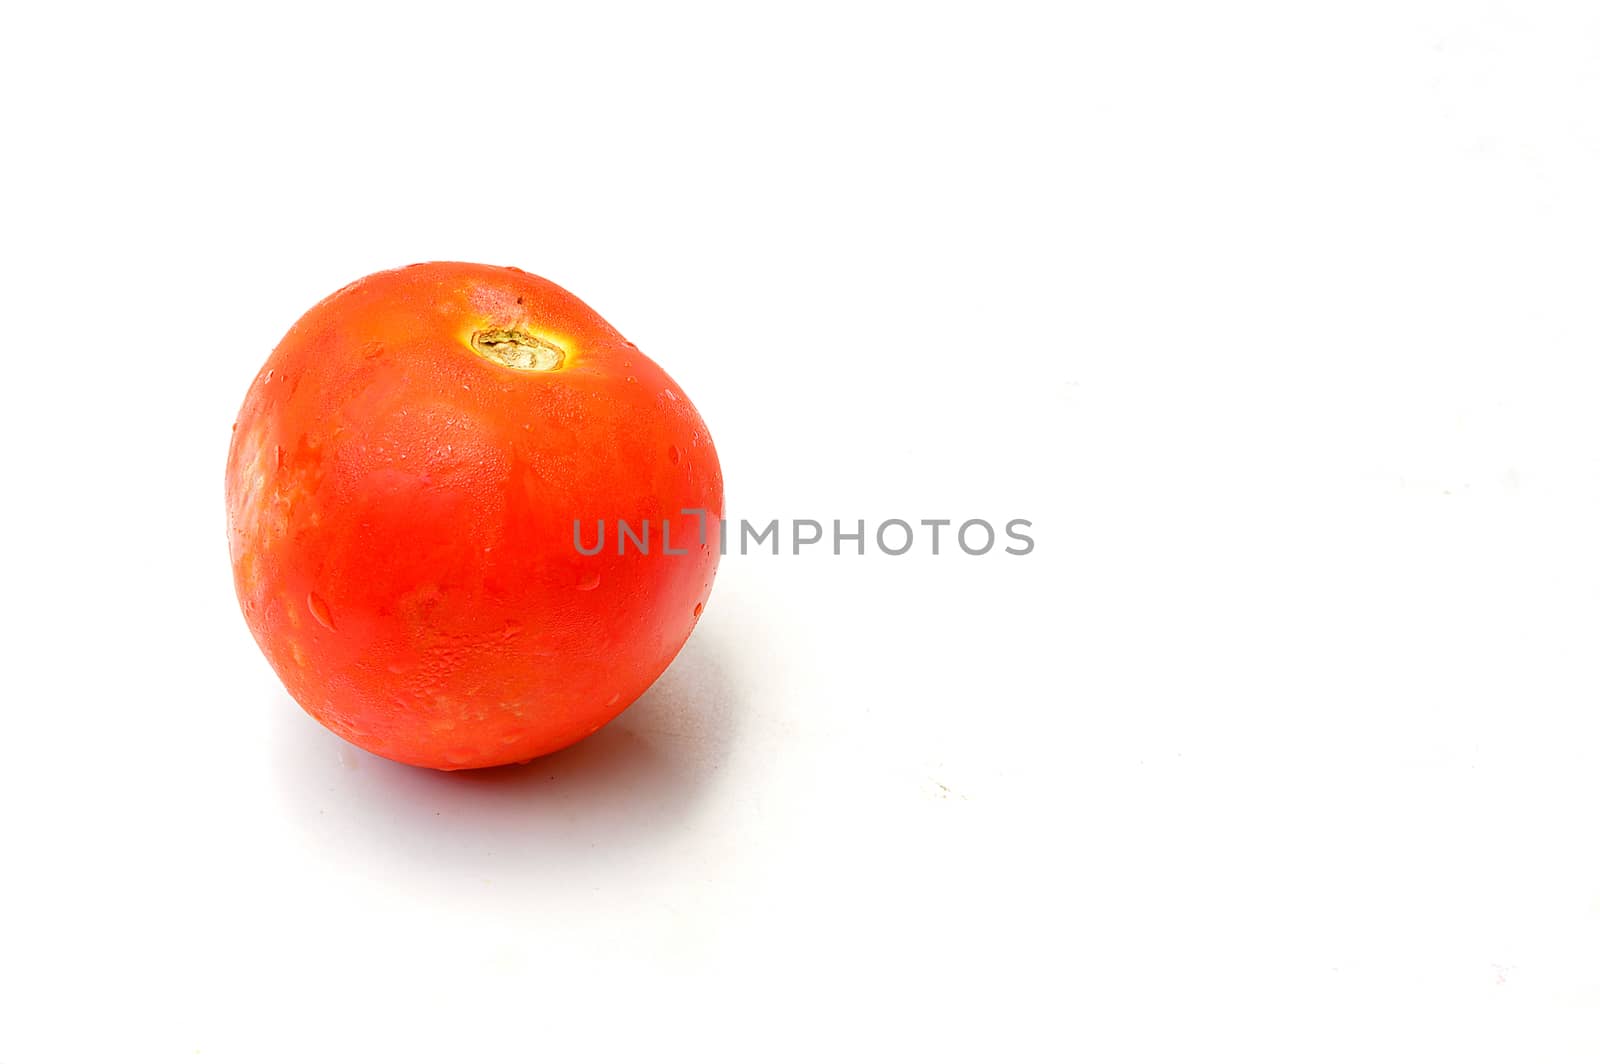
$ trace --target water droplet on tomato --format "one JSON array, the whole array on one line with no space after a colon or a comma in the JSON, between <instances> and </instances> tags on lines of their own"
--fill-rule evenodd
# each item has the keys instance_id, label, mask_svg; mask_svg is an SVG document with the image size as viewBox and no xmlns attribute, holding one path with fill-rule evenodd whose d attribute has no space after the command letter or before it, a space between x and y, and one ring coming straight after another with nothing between
<instances>
[{"instance_id":1,"label":"water droplet on tomato","mask_svg":"<svg viewBox=\"0 0 1600 1064\"><path fill-rule=\"evenodd\" d=\"M670 445L668 451L668 456L670 461L674 464L678 464L682 458L679 449L674 445Z\"/></svg>"},{"instance_id":2,"label":"water droplet on tomato","mask_svg":"<svg viewBox=\"0 0 1600 1064\"><path fill-rule=\"evenodd\" d=\"M703 611L703 603L696 603L692 614L697 618L700 617Z\"/></svg>"},{"instance_id":3,"label":"water droplet on tomato","mask_svg":"<svg viewBox=\"0 0 1600 1064\"><path fill-rule=\"evenodd\" d=\"M336 631L328 606L324 600L313 591L307 595L307 606L314 619L329 631Z\"/></svg>"},{"instance_id":4,"label":"water droplet on tomato","mask_svg":"<svg viewBox=\"0 0 1600 1064\"><path fill-rule=\"evenodd\" d=\"M607 701L605 706L609 707L615 706L620 700L620 693L614 693Z\"/></svg>"},{"instance_id":5,"label":"water droplet on tomato","mask_svg":"<svg viewBox=\"0 0 1600 1064\"><path fill-rule=\"evenodd\" d=\"M599 585L601 581L601 575L597 572L580 577L577 584L578 589L584 591L590 591L596 589Z\"/></svg>"}]
</instances>

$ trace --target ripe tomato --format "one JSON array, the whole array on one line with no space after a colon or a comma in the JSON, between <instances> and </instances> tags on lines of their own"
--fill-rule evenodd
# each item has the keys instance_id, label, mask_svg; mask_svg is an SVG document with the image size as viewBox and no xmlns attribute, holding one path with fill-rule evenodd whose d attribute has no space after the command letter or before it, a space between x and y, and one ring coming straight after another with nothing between
<instances>
[{"instance_id":1,"label":"ripe tomato","mask_svg":"<svg viewBox=\"0 0 1600 1064\"><path fill-rule=\"evenodd\" d=\"M245 398L229 451L226 487L234 581L246 622L288 691L305 710L343 738L388 759L445 770L520 762L559 749L594 732L633 702L661 674L688 638L711 588L718 557L724 486L707 427L675 382L584 303L555 284L516 269L457 263L428 263L371 275L323 300L296 323L268 359ZM591 552L603 526L605 549Z\"/></svg>"}]
</instances>

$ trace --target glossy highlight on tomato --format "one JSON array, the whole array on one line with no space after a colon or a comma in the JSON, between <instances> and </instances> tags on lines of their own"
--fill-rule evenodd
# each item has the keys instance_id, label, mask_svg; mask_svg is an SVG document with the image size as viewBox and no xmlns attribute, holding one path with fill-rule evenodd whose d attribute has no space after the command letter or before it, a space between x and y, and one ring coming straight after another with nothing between
<instances>
[{"instance_id":1,"label":"glossy highlight on tomato","mask_svg":"<svg viewBox=\"0 0 1600 1064\"><path fill-rule=\"evenodd\" d=\"M254 379L234 427L225 479L234 583L247 625L287 690L307 712L343 738L387 759L438 769L476 768L524 761L560 749L596 731L637 699L666 668L688 638L709 595L718 559L724 484L707 426L679 385L585 304L550 281L508 267L429 262L371 275L322 300L292 327ZM596 554L579 551L574 522L581 522L584 549L593 550L598 526L649 527L648 551L610 539ZM662 548L664 522L671 522L671 554Z\"/></svg>"}]
</instances>

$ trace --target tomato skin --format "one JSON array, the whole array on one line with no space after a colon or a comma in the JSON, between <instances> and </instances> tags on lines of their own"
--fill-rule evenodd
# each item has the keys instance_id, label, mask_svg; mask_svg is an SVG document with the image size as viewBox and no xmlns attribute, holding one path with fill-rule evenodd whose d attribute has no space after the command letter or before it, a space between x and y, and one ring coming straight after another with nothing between
<instances>
[{"instance_id":1,"label":"tomato skin","mask_svg":"<svg viewBox=\"0 0 1600 1064\"><path fill-rule=\"evenodd\" d=\"M322 300L289 330L250 387L234 430L225 477L234 583L248 626L288 691L307 712L348 741L389 759L441 770L521 762L562 748L599 729L647 690L685 643L709 594L718 560L724 486L707 427L676 383L587 306L557 285L516 269L457 263L427 263L371 275ZM497 330L509 331L563 357L557 369L515 368L482 353ZM618 520L650 528L649 553L618 543ZM588 557L574 545L574 520L587 550L605 525L605 549ZM663 552L662 521L670 521L672 552Z\"/></svg>"}]
</instances>

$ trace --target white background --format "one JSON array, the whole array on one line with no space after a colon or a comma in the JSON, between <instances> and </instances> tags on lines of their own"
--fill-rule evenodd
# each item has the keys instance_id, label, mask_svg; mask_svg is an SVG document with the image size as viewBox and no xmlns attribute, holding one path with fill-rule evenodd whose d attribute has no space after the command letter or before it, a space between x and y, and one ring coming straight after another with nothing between
<instances>
[{"instance_id":1,"label":"white background","mask_svg":"<svg viewBox=\"0 0 1600 1064\"><path fill-rule=\"evenodd\" d=\"M1314 1061L1592 1061L1600 1057L1600 379L1600 15L1590 3L666 5L12 5L1 32L5 689L0 727L0 1062L798 1058ZM339 742L291 704L250 639L232 598L221 482L230 424L252 375L292 320L322 296L369 271L437 257L518 265L575 291L679 379L715 433L734 518L1033 520L1032 555L728 558L694 639L655 690L595 739L522 770L451 777L384 763Z\"/></svg>"}]
</instances>

